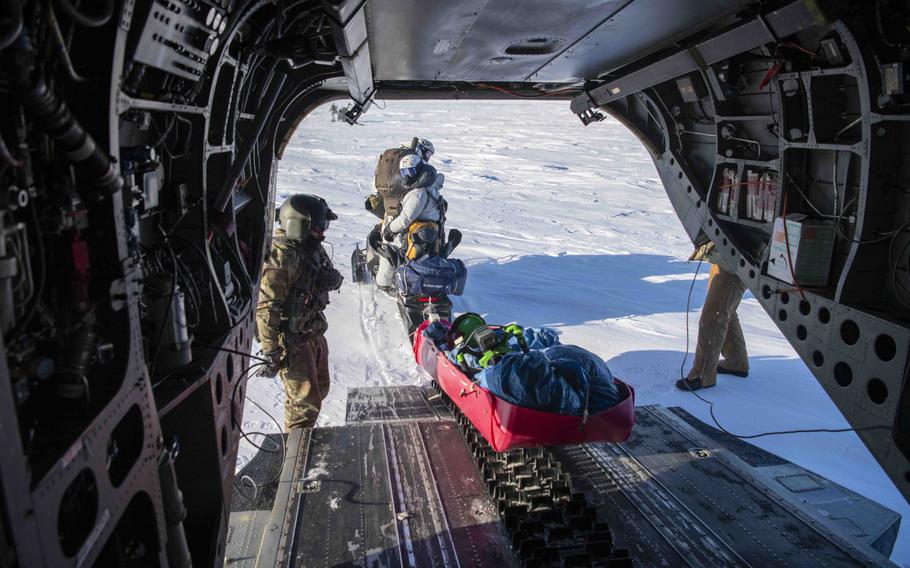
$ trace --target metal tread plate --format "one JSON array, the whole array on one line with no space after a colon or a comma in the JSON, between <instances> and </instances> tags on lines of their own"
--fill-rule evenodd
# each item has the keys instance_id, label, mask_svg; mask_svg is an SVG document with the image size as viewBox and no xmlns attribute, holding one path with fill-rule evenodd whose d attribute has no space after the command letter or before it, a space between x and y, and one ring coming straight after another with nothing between
<instances>
[{"instance_id":1,"label":"metal tread plate","mask_svg":"<svg viewBox=\"0 0 910 568\"><path fill-rule=\"evenodd\" d=\"M794 475L811 475L800 468L783 460L759 459L762 468L756 468L737 454L743 451L748 459L759 457L752 446L738 440L732 450L685 422L674 412L658 407L639 407L634 435L623 444L595 444L561 448L556 452L569 466L576 486L589 491L610 524L618 544L629 548L639 566L679 565L724 566L754 565L770 561L779 566L846 566L891 565L888 559L844 532L832 530L817 521L809 503L781 496L782 483L777 488L761 470L787 471ZM875 509L882 523L894 522L893 513L841 488L853 505ZM819 482L834 487L827 479Z\"/></svg>"},{"instance_id":2,"label":"metal tread plate","mask_svg":"<svg viewBox=\"0 0 910 568\"><path fill-rule=\"evenodd\" d=\"M514 565L493 504L485 494L482 481L454 423L448 420L418 421L410 420L396 423L371 423L307 431L307 447L291 449L305 455L305 465L296 467L296 476L287 479L289 508L283 511L285 531L278 542L264 543L259 565L294 566L467 566L492 567Z\"/></svg>"},{"instance_id":3,"label":"metal tread plate","mask_svg":"<svg viewBox=\"0 0 910 568\"><path fill-rule=\"evenodd\" d=\"M270 515L270 511L253 510L236 512L230 514L226 538L225 561L225 567L234 568L251 568L255 566L261 542L261 536L265 531Z\"/></svg>"},{"instance_id":4,"label":"metal tread plate","mask_svg":"<svg viewBox=\"0 0 910 568\"><path fill-rule=\"evenodd\" d=\"M260 553L259 566L367 565L372 566L505 566L515 565L507 537L475 464L450 414L432 408L433 403L418 386L389 389L353 389L348 414L363 421L345 426L291 432L281 484ZM739 441L727 445L673 410L639 406L634 435L624 444L592 444L552 449L572 478L573 489L586 492L600 519L609 524L615 546L629 549L636 566L753 566L770 561L781 566L849 566L890 565L889 561L843 527L874 533L900 522L894 513L841 488L851 508L864 511L865 517L856 517L844 508L843 519L830 527L819 521L811 499L823 486L829 508L839 486ZM782 498L782 491L792 491L797 499Z\"/></svg>"},{"instance_id":5,"label":"metal tread plate","mask_svg":"<svg viewBox=\"0 0 910 568\"><path fill-rule=\"evenodd\" d=\"M413 420L454 420L453 416L446 407L441 398L431 387L405 386L393 386L389 387L369 387L348 389L346 416L346 424L378 422L389 422Z\"/></svg>"}]
</instances>

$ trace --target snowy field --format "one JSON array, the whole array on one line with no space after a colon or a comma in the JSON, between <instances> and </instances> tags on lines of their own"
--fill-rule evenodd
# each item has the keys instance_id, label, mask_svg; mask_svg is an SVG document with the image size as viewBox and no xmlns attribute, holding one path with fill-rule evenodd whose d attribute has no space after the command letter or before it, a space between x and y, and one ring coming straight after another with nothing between
<instances>
[{"instance_id":1,"label":"snowy field","mask_svg":"<svg viewBox=\"0 0 910 568\"><path fill-rule=\"evenodd\" d=\"M638 403L680 406L710 424L707 404L674 387L686 349L686 299L697 265L685 261L693 250L666 196L650 158L635 137L612 118L585 128L568 110L568 102L390 102L365 114L357 126L331 122L327 106L304 119L279 165L278 202L295 193L314 193L325 198L339 217L327 232L327 245L346 280L327 310L332 388L319 419L319 426L343 425L347 388L415 384L429 379L416 365L393 299L368 287L350 283L350 257L355 243L362 243L376 219L362 208L371 187L378 153L420 135L433 141L437 152L431 163L447 177L443 193L449 203L447 227L461 229L465 238L454 256L463 259L470 268L465 296L453 299L455 312L477 311L494 323L516 321L525 326L550 326L558 329L563 343L576 344L603 356L615 374L634 386ZM740 435L785 429L849 427L839 412L752 295L748 293L738 311L750 352L751 375L746 379L720 375L717 387L700 392L715 404L716 415L725 428ZM906 517L910 509L854 433L819 433L759 438L752 443L886 505ZM283 424L283 390L278 378L252 378L247 393ZM688 320L692 351L709 268L703 266L694 287ZM253 404L245 404L244 431L274 432L277 425ZM910 567L910 533L905 519L892 559ZM237 462L240 469L256 451L243 440Z\"/></svg>"}]
</instances>

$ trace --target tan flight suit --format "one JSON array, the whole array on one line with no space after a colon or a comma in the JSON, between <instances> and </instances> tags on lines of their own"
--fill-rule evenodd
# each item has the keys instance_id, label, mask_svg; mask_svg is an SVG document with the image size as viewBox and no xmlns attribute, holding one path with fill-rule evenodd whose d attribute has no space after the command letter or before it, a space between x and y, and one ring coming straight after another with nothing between
<instances>
[{"instance_id":1,"label":"tan flight suit","mask_svg":"<svg viewBox=\"0 0 910 568\"><path fill-rule=\"evenodd\" d=\"M693 366L687 376L688 379L701 378L702 387L716 385L719 356L724 355L723 367L729 370L747 372L749 367L746 345L741 326L736 311L746 289L739 277L734 273L727 271L721 263L712 265L709 281L708 291L701 312L696 350ZM704 252L698 251L693 255L694 259L702 258L710 261L710 249Z\"/></svg>"},{"instance_id":2,"label":"tan flight suit","mask_svg":"<svg viewBox=\"0 0 910 568\"><path fill-rule=\"evenodd\" d=\"M327 344L324 334L328 326L323 311L329 302L327 292L339 289L343 278L333 266L322 244L310 245L304 242L288 240L280 228L275 234L271 252L263 268L257 312L257 323L260 343L264 353L281 353L282 361L279 373L284 384L286 393L285 412L286 429L313 426L330 387Z\"/></svg>"}]
</instances>

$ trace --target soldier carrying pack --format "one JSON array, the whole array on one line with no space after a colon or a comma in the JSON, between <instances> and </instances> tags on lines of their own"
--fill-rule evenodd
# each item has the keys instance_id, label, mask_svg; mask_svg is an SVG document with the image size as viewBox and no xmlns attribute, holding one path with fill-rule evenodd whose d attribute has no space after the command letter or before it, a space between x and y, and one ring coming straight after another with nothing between
<instances>
[{"instance_id":1,"label":"soldier carrying pack","mask_svg":"<svg viewBox=\"0 0 910 568\"><path fill-rule=\"evenodd\" d=\"M418 139L414 138L409 146L386 149L379 157L374 176L374 186L378 194L371 194L367 199L365 205L366 209L381 219L387 216L397 216L401 209L401 201L406 193L411 189L400 174L399 165L401 159L407 155L416 153Z\"/></svg>"}]
</instances>

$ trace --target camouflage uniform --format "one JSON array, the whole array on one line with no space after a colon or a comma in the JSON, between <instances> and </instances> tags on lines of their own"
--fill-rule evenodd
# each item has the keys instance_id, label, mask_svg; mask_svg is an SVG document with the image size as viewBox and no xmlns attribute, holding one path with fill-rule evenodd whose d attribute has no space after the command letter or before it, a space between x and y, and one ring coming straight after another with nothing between
<instances>
[{"instance_id":1,"label":"camouflage uniform","mask_svg":"<svg viewBox=\"0 0 910 568\"><path fill-rule=\"evenodd\" d=\"M280 353L282 358L280 373L286 391L285 422L287 429L312 426L318 416L322 402L329 390L328 349L324 334L328 326L323 311L329 302L328 293L340 287L344 277L333 266L323 246L288 239L280 228L275 234L271 252L263 268L257 312L257 323L260 343L264 353Z\"/></svg>"}]
</instances>

